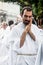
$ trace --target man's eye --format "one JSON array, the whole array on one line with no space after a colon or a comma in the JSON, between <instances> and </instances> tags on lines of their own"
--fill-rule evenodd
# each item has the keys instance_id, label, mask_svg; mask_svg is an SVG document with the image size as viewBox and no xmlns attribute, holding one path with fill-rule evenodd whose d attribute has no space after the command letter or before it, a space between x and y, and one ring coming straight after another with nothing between
<instances>
[{"instance_id":1,"label":"man's eye","mask_svg":"<svg viewBox=\"0 0 43 65\"><path fill-rule=\"evenodd\" d=\"M32 16L29 16L30 19Z\"/></svg>"},{"instance_id":2,"label":"man's eye","mask_svg":"<svg viewBox=\"0 0 43 65\"><path fill-rule=\"evenodd\" d=\"M24 15L24 17L29 17L26 15Z\"/></svg>"},{"instance_id":3,"label":"man's eye","mask_svg":"<svg viewBox=\"0 0 43 65\"><path fill-rule=\"evenodd\" d=\"M23 15L25 16L23 17L27 17L31 18L32 16Z\"/></svg>"}]
</instances>

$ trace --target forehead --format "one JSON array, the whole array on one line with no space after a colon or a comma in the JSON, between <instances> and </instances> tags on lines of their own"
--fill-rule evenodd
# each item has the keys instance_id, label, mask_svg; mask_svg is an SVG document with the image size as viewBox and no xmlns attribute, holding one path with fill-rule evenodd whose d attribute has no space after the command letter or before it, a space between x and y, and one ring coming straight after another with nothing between
<instances>
[{"instance_id":1,"label":"forehead","mask_svg":"<svg viewBox=\"0 0 43 65\"><path fill-rule=\"evenodd\" d=\"M32 15L32 11L30 11L24 10L23 16L24 15Z\"/></svg>"}]
</instances>

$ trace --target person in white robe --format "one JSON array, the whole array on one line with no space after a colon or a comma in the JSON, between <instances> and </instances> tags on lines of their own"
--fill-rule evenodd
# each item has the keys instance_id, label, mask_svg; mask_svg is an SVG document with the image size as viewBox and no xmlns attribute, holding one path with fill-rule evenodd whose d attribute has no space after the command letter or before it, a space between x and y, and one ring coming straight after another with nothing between
<instances>
[{"instance_id":1,"label":"person in white robe","mask_svg":"<svg viewBox=\"0 0 43 65\"><path fill-rule=\"evenodd\" d=\"M10 57L11 59L10 55L11 57L11 47L9 47L9 45L4 42L4 39L6 39L6 38L10 32L10 30L8 26L6 26L6 22L3 22L2 29L1 27L0 34L0 65L12 65L10 64L11 60ZM6 41L7 40L5 40L5 41Z\"/></svg>"},{"instance_id":2,"label":"person in white robe","mask_svg":"<svg viewBox=\"0 0 43 65\"><path fill-rule=\"evenodd\" d=\"M12 52L11 50L12 59L11 57L12 61L12 65L35 65L35 63L37 56L38 48L40 44L41 43L42 43L41 39L42 39L40 34L40 30L39 29L36 25L32 24L32 11L31 7L25 7L22 12L22 17L23 21L18 24L18 25L13 28L10 36L9 41L11 44Z\"/></svg>"},{"instance_id":3,"label":"person in white robe","mask_svg":"<svg viewBox=\"0 0 43 65\"><path fill-rule=\"evenodd\" d=\"M7 23L6 22L2 22L1 28L0 31L0 39L3 39L5 34L5 31L7 27Z\"/></svg>"},{"instance_id":4,"label":"person in white robe","mask_svg":"<svg viewBox=\"0 0 43 65\"><path fill-rule=\"evenodd\" d=\"M8 24L10 28L10 30L15 26L14 23L13 19L12 21L11 19L9 22L8 20Z\"/></svg>"},{"instance_id":5,"label":"person in white robe","mask_svg":"<svg viewBox=\"0 0 43 65\"><path fill-rule=\"evenodd\" d=\"M11 30L11 32L7 38L3 39L3 42L2 43L4 43L3 48L4 48L4 50L2 49L3 50L4 56L6 58L5 61L4 60L1 62L1 59L0 62L2 63L0 65L35 65L35 62L37 57L37 53L38 53L38 48L40 44L43 41L41 41L42 38L41 37L39 28L37 26L32 24L32 11L30 7L26 7L23 9L23 14L22 14L23 21L19 23L18 25L13 27L13 29ZM24 32L26 32L24 33ZM23 36L25 36L23 37ZM6 50L6 49L8 49ZM0 54L1 55L1 53ZM2 55L3 56L3 54ZM7 58L9 58L7 59ZM27 24L27 25L26 24ZM31 24L31 25L30 25ZM30 31L30 32L29 32ZM21 41L22 40L22 41ZM21 42L22 42L22 43ZM2 52L2 51L1 51ZM6 53L5 53L6 52ZM7 56L7 57L6 57Z\"/></svg>"}]
</instances>

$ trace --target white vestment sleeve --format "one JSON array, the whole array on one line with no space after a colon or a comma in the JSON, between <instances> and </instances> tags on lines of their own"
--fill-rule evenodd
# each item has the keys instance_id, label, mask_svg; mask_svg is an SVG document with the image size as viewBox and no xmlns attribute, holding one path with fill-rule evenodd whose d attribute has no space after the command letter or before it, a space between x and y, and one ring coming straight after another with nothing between
<instances>
[{"instance_id":1,"label":"white vestment sleeve","mask_svg":"<svg viewBox=\"0 0 43 65\"><path fill-rule=\"evenodd\" d=\"M39 45L39 48L36 60L35 65L43 65L43 43Z\"/></svg>"}]
</instances>

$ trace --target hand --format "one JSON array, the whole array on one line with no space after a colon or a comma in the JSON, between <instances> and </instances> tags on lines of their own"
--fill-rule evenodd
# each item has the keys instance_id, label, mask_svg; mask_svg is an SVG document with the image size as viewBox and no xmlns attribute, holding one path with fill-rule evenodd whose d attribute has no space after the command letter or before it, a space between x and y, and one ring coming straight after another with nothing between
<instances>
[{"instance_id":1,"label":"hand","mask_svg":"<svg viewBox=\"0 0 43 65\"><path fill-rule=\"evenodd\" d=\"M26 35L29 31L31 27L31 25L29 23L24 30L21 36L20 41L20 49L24 44L24 40L25 42Z\"/></svg>"},{"instance_id":2,"label":"hand","mask_svg":"<svg viewBox=\"0 0 43 65\"><path fill-rule=\"evenodd\" d=\"M31 23L27 25L25 29L26 33L29 33L30 37L35 41L36 39L34 34L32 33L31 28Z\"/></svg>"},{"instance_id":3,"label":"hand","mask_svg":"<svg viewBox=\"0 0 43 65\"><path fill-rule=\"evenodd\" d=\"M31 29L31 24L28 24L25 29L24 32L25 30L27 34Z\"/></svg>"}]
</instances>

